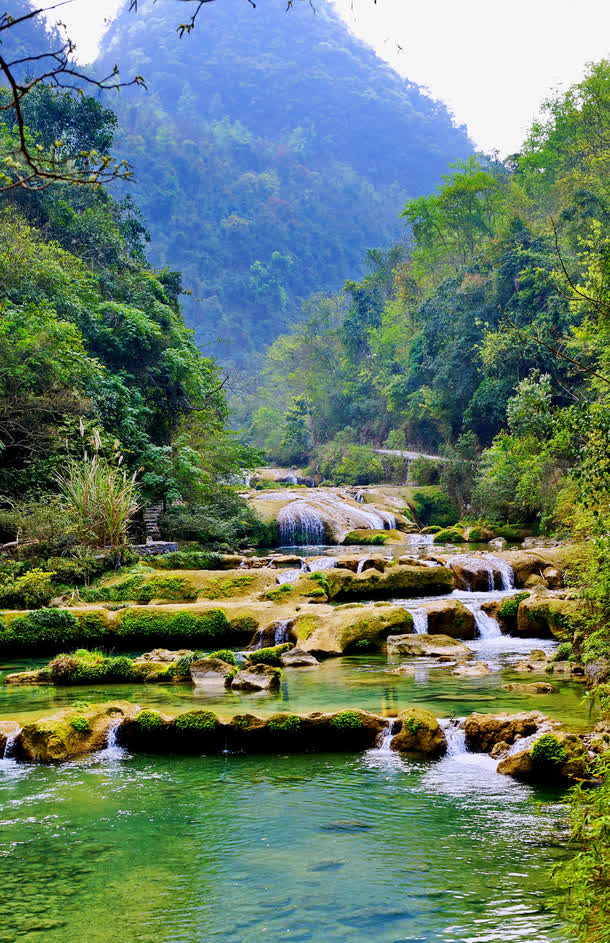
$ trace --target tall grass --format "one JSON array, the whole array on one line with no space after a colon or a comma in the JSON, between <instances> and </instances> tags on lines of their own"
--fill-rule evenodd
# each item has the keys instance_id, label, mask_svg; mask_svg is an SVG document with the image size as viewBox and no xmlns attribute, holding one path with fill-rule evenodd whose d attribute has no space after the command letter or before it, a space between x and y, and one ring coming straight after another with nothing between
<instances>
[{"instance_id":1,"label":"tall grass","mask_svg":"<svg viewBox=\"0 0 610 943\"><path fill-rule=\"evenodd\" d=\"M68 508L79 521L85 541L94 547L101 548L120 549L126 544L129 522L139 508L135 474L129 477L125 470L106 461L96 452L91 458L85 455L83 461L71 461L65 474L57 476L57 481Z\"/></svg>"}]
</instances>

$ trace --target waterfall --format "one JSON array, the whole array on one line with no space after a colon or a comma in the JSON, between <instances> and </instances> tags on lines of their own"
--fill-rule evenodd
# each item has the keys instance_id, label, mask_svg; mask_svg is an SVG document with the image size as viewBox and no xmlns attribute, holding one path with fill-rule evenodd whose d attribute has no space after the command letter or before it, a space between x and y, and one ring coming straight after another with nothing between
<instances>
[{"instance_id":1,"label":"waterfall","mask_svg":"<svg viewBox=\"0 0 610 943\"><path fill-rule=\"evenodd\" d=\"M367 563L367 558L364 557L359 560L357 567L356 574L359 575L363 572L366 561Z\"/></svg>"},{"instance_id":2,"label":"waterfall","mask_svg":"<svg viewBox=\"0 0 610 943\"><path fill-rule=\"evenodd\" d=\"M377 748L377 751L381 753L391 753L391 741L394 735L393 732L396 721L396 718L389 718L387 727L380 735Z\"/></svg>"},{"instance_id":3,"label":"waterfall","mask_svg":"<svg viewBox=\"0 0 610 943\"><path fill-rule=\"evenodd\" d=\"M464 604L474 617L478 636L483 639L488 639L500 636L502 634L498 621L483 610L481 602L465 603Z\"/></svg>"},{"instance_id":4,"label":"waterfall","mask_svg":"<svg viewBox=\"0 0 610 943\"><path fill-rule=\"evenodd\" d=\"M460 720L455 717L449 720L440 722L445 734L447 741L447 756L455 756L466 753L467 751L464 729Z\"/></svg>"},{"instance_id":5,"label":"waterfall","mask_svg":"<svg viewBox=\"0 0 610 943\"><path fill-rule=\"evenodd\" d=\"M119 745L118 738L118 732L123 720L123 716L119 716L116 720L112 721L108 728L107 733L106 747L98 756L104 759L117 759L127 755L127 751Z\"/></svg>"},{"instance_id":6,"label":"waterfall","mask_svg":"<svg viewBox=\"0 0 610 943\"><path fill-rule=\"evenodd\" d=\"M339 561L337 557L327 556L328 557L315 558L312 560L306 561L303 568L307 571L312 572L319 572L325 570L336 568L338 565Z\"/></svg>"},{"instance_id":7,"label":"waterfall","mask_svg":"<svg viewBox=\"0 0 610 943\"><path fill-rule=\"evenodd\" d=\"M502 558L494 555L490 555L490 559L493 565L500 572L503 590L509 590L514 588L514 570L510 563Z\"/></svg>"},{"instance_id":8,"label":"waterfall","mask_svg":"<svg viewBox=\"0 0 610 943\"><path fill-rule=\"evenodd\" d=\"M295 501L281 509L278 515L278 523L281 544L285 546L304 544L316 545L323 544L325 539L325 529L323 520L317 511L310 505L302 501Z\"/></svg>"},{"instance_id":9,"label":"waterfall","mask_svg":"<svg viewBox=\"0 0 610 943\"><path fill-rule=\"evenodd\" d=\"M7 734L3 754L3 760L11 759L13 754L16 741L19 734L22 728L18 725L11 733Z\"/></svg>"},{"instance_id":10,"label":"waterfall","mask_svg":"<svg viewBox=\"0 0 610 943\"><path fill-rule=\"evenodd\" d=\"M413 618L413 626L415 634L428 634L428 613L426 609L422 608L417 608L412 610L409 610Z\"/></svg>"},{"instance_id":11,"label":"waterfall","mask_svg":"<svg viewBox=\"0 0 610 943\"><path fill-rule=\"evenodd\" d=\"M289 641L288 634L289 620L277 622L275 625L274 638L274 642L275 646L284 644Z\"/></svg>"},{"instance_id":12,"label":"waterfall","mask_svg":"<svg viewBox=\"0 0 610 943\"><path fill-rule=\"evenodd\" d=\"M276 583L280 585L288 583L293 583L301 576L302 570L294 569L286 569L278 573L276 577Z\"/></svg>"},{"instance_id":13,"label":"waterfall","mask_svg":"<svg viewBox=\"0 0 610 943\"><path fill-rule=\"evenodd\" d=\"M355 498L356 502L360 504L364 503L364 494L362 491L358 491Z\"/></svg>"}]
</instances>

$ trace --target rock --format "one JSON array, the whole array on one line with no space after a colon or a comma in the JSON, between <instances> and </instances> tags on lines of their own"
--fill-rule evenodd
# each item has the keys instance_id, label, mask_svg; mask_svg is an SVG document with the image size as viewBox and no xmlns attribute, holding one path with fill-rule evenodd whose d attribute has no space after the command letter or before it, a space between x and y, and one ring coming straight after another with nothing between
<instances>
[{"instance_id":1,"label":"rock","mask_svg":"<svg viewBox=\"0 0 610 943\"><path fill-rule=\"evenodd\" d=\"M228 685L235 674L235 668L227 663L218 658L212 657L207 658L203 658L193 661L190 666L190 674L193 684L197 687Z\"/></svg>"},{"instance_id":2,"label":"rock","mask_svg":"<svg viewBox=\"0 0 610 943\"><path fill-rule=\"evenodd\" d=\"M276 620L257 630L250 642L249 649L274 647L278 644L283 644L287 642L295 643L297 638L293 620L278 621Z\"/></svg>"},{"instance_id":3,"label":"rock","mask_svg":"<svg viewBox=\"0 0 610 943\"><path fill-rule=\"evenodd\" d=\"M549 694L554 693L555 689L550 683L540 682L533 683L509 683L502 686L504 690L516 693L521 693L531 695Z\"/></svg>"},{"instance_id":4,"label":"rock","mask_svg":"<svg viewBox=\"0 0 610 943\"><path fill-rule=\"evenodd\" d=\"M551 566L547 566L543 571L542 575L547 585L551 589L557 589L563 587L563 574L558 568Z\"/></svg>"},{"instance_id":5,"label":"rock","mask_svg":"<svg viewBox=\"0 0 610 943\"><path fill-rule=\"evenodd\" d=\"M419 708L410 708L400 712L392 730L394 734L390 745L392 750L404 752L412 752L435 756L443 755L447 749L447 742L445 734L437 720L429 711Z\"/></svg>"},{"instance_id":6,"label":"rock","mask_svg":"<svg viewBox=\"0 0 610 943\"><path fill-rule=\"evenodd\" d=\"M444 595L451 592L454 586L453 574L446 567L410 566L389 566L384 573L379 573L375 568L358 575L339 568L326 573L328 586L328 598L334 600L345 599L402 597L407 598L430 595Z\"/></svg>"},{"instance_id":7,"label":"rock","mask_svg":"<svg viewBox=\"0 0 610 943\"><path fill-rule=\"evenodd\" d=\"M465 719L464 726L467 748L473 752L489 752L495 744L501 741L512 745L518 737L531 736L544 724L548 723L547 718L541 713L536 711L511 715L507 714L487 714L473 713Z\"/></svg>"},{"instance_id":8,"label":"rock","mask_svg":"<svg viewBox=\"0 0 610 943\"><path fill-rule=\"evenodd\" d=\"M428 633L432 635L444 635L456 639L469 640L475 638L475 620L473 615L464 605L461 601L454 599L444 599L423 604L422 608L428 612Z\"/></svg>"},{"instance_id":9,"label":"rock","mask_svg":"<svg viewBox=\"0 0 610 943\"><path fill-rule=\"evenodd\" d=\"M291 753L317 751L339 751L362 750L373 746L387 726L387 720L363 710L347 710L328 713L316 712L302 715L279 713L263 718L250 714L236 715L223 729L227 749L237 752Z\"/></svg>"},{"instance_id":10,"label":"rock","mask_svg":"<svg viewBox=\"0 0 610 943\"><path fill-rule=\"evenodd\" d=\"M132 716L136 709L135 705L125 702L116 701L93 705L83 710L67 709L45 718L26 724L19 733L15 742L15 755L19 758L45 763L66 761L71 758L93 752L106 746L109 729L123 719Z\"/></svg>"},{"instance_id":11,"label":"rock","mask_svg":"<svg viewBox=\"0 0 610 943\"><path fill-rule=\"evenodd\" d=\"M490 753L491 758L497 759L506 753L509 749L510 745L504 741L498 741L493 747Z\"/></svg>"},{"instance_id":12,"label":"rock","mask_svg":"<svg viewBox=\"0 0 610 943\"><path fill-rule=\"evenodd\" d=\"M530 662L544 662L548 660L548 655L542 650L540 649L530 650L529 657Z\"/></svg>"},{"instance_id":13,"label":"rock","mask_svg":"<svg viewBox=\"0 0 610 943\"><path fill-rule=\"evenodd\" d=\"M542 576L538 574L532 573L525 581L523 584L524 588L529 589L533 589L537 587L547 587L546 581Z\"/></svg>"},{"instance_id":14,"label":"rock","mask_svg":"<svg viewBox=\"0 0 610 943\"><path fill-rule=\"evenodd\" d=\"M587 683L590 687L607 682L610 678L610 660L603 658L599 658L588 662L585 666L585 676Z\"/></svg>"},{"instance_id":15,"label":"rock","mask_svg":"<svg viewBox=\"0 0 610 943\"><path fill-rule=\"evenodd\" d=\"M310 667L319 666L319 662L314 656L300 648L295 648L280 656L280 661L283 667Z\"/></svg>"},{"instance_id":16,"label":"rock","mask_svg":"<svg viewBox=\"0 0 610 943\"><path fill-rule=\"evenodd\" d=\"M497 537L489 541L489 546L493 549L497 551L502 551L507 546L507 542L505 538L501 537Z\"/></svg>"},{"instance_id":17,"label":"rock","mask_svg":"<svg viewBox=\"0 0 610 943\"><path fill-rule=\"evenodd\" d=\"M495 586L500 587L502 583L502 574L492 554L481 553L459 553L455 555L449 555L443 558L447 565L455 575L456 588L468 591L479 591L486 592Z\"/></svg>"},{"instance_id":18,"label":"rock","mask_svg":"<svg viewBox=\"0 0 610 943\"><path fill-rule=\"evenodd\" d=\"M472 653L470 649L463 643L448 636L438 635L431 636L420 634L406 634L404 635L389 636L387 640L387 649L389 657L433 657L447 655L470 658Z\"/></svg>"},{"instance_id":19,"label":"rock","mask_svg":"<svg viewBox=\"0 0 610 943\"><path fill-rule=\"evenodd\" d=\"M521 636L553 638L561 640L571 640L576 627L579 614L582 610L582 603L578 600L548 595L542 597L532 596L520 602L517 615L517 634Z\"/></svg>"},{"instance_id":20,"label":"rock","mask_svg":"<svg viewBox=\"0 0 610 943\"><path fill-rule=\"evenodd\" d=\"M585 745L580 738L571 734L559 733L548 738L552 741L556 741L563 749L565 758L563 762L556 762L537 757L533 751L536 741L530 748L513 753L500 762L497 768L498 773L511 776L523 782L545 784L561 784L579 781L588 778L588 765Z\"/></svg>"},{"instance_id":21,"label":"rock","mask_svg":"<svg viewBox=\"0 0 610 943\"><path fill-rule=\"evenodd\" d=\"M7 684L23 685L42 684L52 684L50 679L43 670L33 670L14 673L6 675L4 681Z\"/></svg>"},{"instance_id":22,"label":"rock","mask_svg":"<svg viewBox=\"0 0 610 943\"><path fill-rule=\"evenodd\" d=\"M231 684L232 689L251 691L278 690L280 686L281 676L281 670L262 664L246 667L238 671L233 678Z\"/></svg>"},{"instance_id":23,"label":"rock","mask_svg":"<svg viewBox=\"0 0 610 943\"><path fill-rule=\"evenodd\" d=\"M173 663L185 657L191 656L194 654L192 650L183 649L175 651L159 648L143 654L134 659L134 663L150 662L165 663Z\"/></svg>"},{"instance_id":24,"label":"rock","mask_svg":"<svg viewBox=\"0 0 610 943\"><path fill-rule=\"evenodd\" d=\"M380 572L384 572L388 561L384 558L372 556L363 557L361 556L342 556L337 559L337 568L349 570L354 573L360 572L370 569L375 569Z\"/></svg>"},{"instance_id":25,"label":"rock","mask_svg":"<svg viewBox=\"0 0 610 943\"><path fill-rule=\"evenodd\" d=\"M564 546L547 548L537 546L536 549L527 549L503 551L498 555L512 566L515 580L515 586L523 587L530 576L536 574L542 577L545 568L551 567L562 573L569 558L570 548Z\"/></svg>"},{"instance_id":26,"label":"rock","mask_svg":"<svg viewBox=\"0 0 610 943\"><path fill-rule=\"evenodd\" d=\"M475 662L471 663L460 663L455 666L452 671L452 674L459 676L472 677L476 677L489 674L491 670L487 664L480 662Z\"/></svg>"},{"instance_id":27,"label":"rock","mask_svg":"<svg viewBox=\"0 0 610 943\"><path fill-rule=\"evenodd\" d=\"M413 630L413 618L403 607L385 605L356 605L338 608L322 618L310 615L298 616L295 622L295 629L298 640L298 647L311 654L324 657L353 652L381 651L388 635Z\"/></svg>"},{"instance_id":28,"label":"rock","mask_svg":"<svg viewBox=\"0 0 610 943\"><path fill-rule=\"evenodd\" d=\"M466 542L479 543L488 543L493 537L493 532L489 528L475 524L474 526L465 528L464 534Z\"/></svg>"}]
</instances>

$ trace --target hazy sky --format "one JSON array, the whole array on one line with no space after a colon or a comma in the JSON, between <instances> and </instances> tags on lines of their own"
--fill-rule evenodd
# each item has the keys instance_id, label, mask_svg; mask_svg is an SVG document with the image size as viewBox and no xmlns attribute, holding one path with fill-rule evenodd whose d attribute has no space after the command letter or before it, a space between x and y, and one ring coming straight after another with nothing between
<instances>
[{"instance_id":1,"label":"hazy sky","mask_svg":"<svg viewBox=\"0 0 610 943\"><path fill-rule=\"evenodd\" d=\"M371 44L382 57L404 76L428 88L433 96L446 102L458 122L466 124L475 144L486 150L497 149L504 155L517 150L542 100L555 89L580 80L587 62L610 56L610 0L514 0L509 4L491 0L376 0L333 0L354 33ZM83 62L93 56L107 16L111 16L124 0L77 0L61 9L61 18L69 25Z\"/></svg>"}]
</instances>

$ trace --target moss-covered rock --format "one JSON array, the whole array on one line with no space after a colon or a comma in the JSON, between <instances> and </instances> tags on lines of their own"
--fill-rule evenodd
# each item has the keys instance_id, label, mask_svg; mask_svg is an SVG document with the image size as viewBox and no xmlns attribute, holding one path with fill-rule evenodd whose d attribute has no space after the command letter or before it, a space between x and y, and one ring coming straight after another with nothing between
<instances>
[{"instance_id":1,"label":"moss-covered rock","mask_svg":"<svg viewBox=\"0 0 610 943\"><path fill-rule=\"evenodd\" d=\"M556 638L563 642L571 640L578 625L579 616L582 611L582 602L574 599L568 599L552 596L530 596L519 604L517 616L517 634L524 637Z\"/></svg>"},{"instance_id":2,"label":"moss-covered rock","mask_svg":"<svg viewBox=\"0 0 610 943\"><path fill-rule=\"evenodd\" d=\"M209 657L193 660L190 665L190 676L195 687L213 687L230 685L236 671L235 667L223 660L217 657Z\"/></svg>"},{"instance_id":3,"label":"moss-covered rock","mask_svg":"<svg viewBox=\"0 0 610 943\"><path fill-rule=\"evenodd\" d=\"M82 710L68 709L25 725L20 732L15 742L15 755L20 758L43 763L60 762L101 749L106 745L110 728L122 720L135 714L135 705L117 701L93 705Z\"/></svg>"},{"instance_id":4,"label":"moss-covered rock","mask_svg":"<svg viewBox=\"0 0 610 943\"><path fill-rule=\"evenodd\" d=\"M314 713L301 715L280 713L267 718L261 718L251 714L236 715L224 729L228 749L233 751L256 752L283 752L336 751L362 750L374 745L387 723L383 718L365 711L357 710L347 710L330 713Z\"/></svg>"},{"instance_id":5,"label":"moss-covered rock","mask_svg":"<svg viewBox=\"0 0 610 943\"><path fill-rule=\"evenodd\" d=\"M342 542L346 545L374 545L397 544L405 543L405 536L401 531L393 529L389 530L356 529L348 532L345 536Z\"/></svg>"},{"instance_id":6,"label":"moss-covered rock","mask_svg":"<svg viewBox=\"0 0 610 943\"><path fill-rule=\"evenodd\" d=\"M308 614L298 618L295 625L299 647L308 652L324 657L345 654L381 650L388 635L399 632L412 631L413 621L411 614L402 608L389 605L372 605L366 606L342 607L320 618L313 617Z\"/></svg>"},{"instance_id":7,"label":"moss-covered rock","mask_svg":"<svg viewBox=\"0 0 610 943\"><path fill-rule=\"evenodd\" d=\"M249 691L274 691L279 689L281 680L281 669L263 664L254 664L241 669L232 677L231 686L234 689Z\"/></svg>"},{"instance_id":8,"label":"moss-covered rock","mask_svg":"<svg viewBox=\"0 0 610 943\"><path fill-rule=\"evenodd\" d=\"M357 574L341 569L326 571L326 581L328 598L332 600L404 597L409 598L428 595L444 595L452 591L454 584L453 574L445 567L441 566L430 567L397 565L386 569L383 574L372 568L361 574Z\"/></svg>"},{"instance_id":9,"label":"moss-covered rock","mask_svg":"<svg viewBox=\"0 0 610 943\"><path fill-rule=\"evenodd\" d=\"M464 532L454 527L450 527L439 531L433 536L433 543L438 544L445 544L449 543L454 544L467 542Z\"/></svg>"},{"instance_id":10,"label":"moss-covered rock","mask_svg":"<svg viewBox=\"0 0 610 943\"><path fill-rule=\"evenodd\" d=\"M447 740L444 732L438 721L429 711L419 708L410 708L400 712L392 730L394 735L391 741L391 749L403 752L411 752L435 756L443 755L447 749Z\"/></svg>"},{"instance_id":11,"label":"moss-covered rock","mask_svg":"<svg viewBox=\"0 0 610 943\"><path fill-rule=\"evenodd\" d=\"M509 775L521 781L536 784L549 784L562 785L576 782L588 778L589 770L587 751L581 739L575 735L561 732L544 734L529 748L510 755L500 762L497 769L500 774Z\"/></svg>"},{"instance_id":12,"label":"moss-covered rock","mask_svg":"<svg viewBox=\"0 0 610 943\"><path fill-rule=\"evenodd\" d=\"M503 689L513 693L517 693L529 695L535 695L550 694L556 690L551 683L545 682L523 683L516 682L502 685Z\"/></svg>"}]
</instances>

